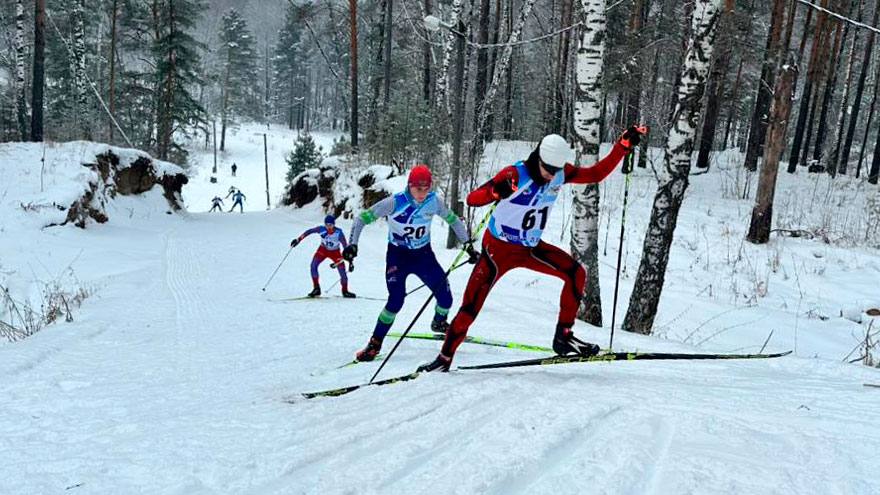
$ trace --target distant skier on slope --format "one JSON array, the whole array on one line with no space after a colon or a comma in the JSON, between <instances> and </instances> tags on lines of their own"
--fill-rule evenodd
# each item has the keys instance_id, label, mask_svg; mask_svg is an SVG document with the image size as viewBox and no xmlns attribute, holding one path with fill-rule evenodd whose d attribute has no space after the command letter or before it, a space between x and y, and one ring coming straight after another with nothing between
<instances>
[{"instance_id":1,"label":"distant skier on slope","mask_svg":"<svg viewBox=\"0 0 880 495\"><path fill-rule=\"evenodd\" d=\"M219 196L215 196L211 201L212 201L212 206L209 212L213 212L213 211L217 210L221 212L223 211L222 207L223 203L223 198L222 200Z\"/></svg>"},{"instance_id":2,"label":"distant skier on slope","mask_svg":"<svg viewBox=\"0 0 880 495\"><path fill-rule=\"evenodd\" d=\"M482 253L470 276L460 308L451 325L440 353L433 362L419 366L418 371L448 371L456 350L463 340L495 283L510 269L522 267L560 278L564 283L560 299L560 309L552 347L558 355L573 354L588 356L599 353L599 346L575 338L572 327L585 287L586 273L583 267L566 252L540 239L559 191L564 184L598 183L607 177L628 153L638 145L647 128L633 126L626 130L608 155L590 168L574 167L575 154L564 138L555 134L546 135L526 160L504 168L491 179L468 195L466 203L474 208L494 202L498 203L483 237Z\"/></svg>"},{"instance_id":3,"label":"distant skier on slope","mask_svg":"<svg viewBox=\"0 0 880 495\"><path fill-rule=\"evenodd\" d=\"M321 295L318 270L319 265L326 259L330 259L340 275L342 290L342 296L348 298L355 298L357 295L348 290L348 281L345 266L340 248L346 248L348 244L343 231L335 226L335 216L327 215L324 220L324 225L315 227L304 232L298 237L291 241L290 246L295 247L305 238L312 234L319 234L321 242L312 259L310 268L313 285L313 289L307 297L317 297Z\"/></svg>"},{"instance_id":4,"label":"distant skier on slope","mask_svg":"<svg viewBox=\"0 0 880 495\"><path fill-rule=\"evenodd\" d=\"M230 186L230 187L227 194L224 199L229 199L230 196L234 194L238 190L234 187L236 186Z\"/></svg>"},{"instance_id":5,"label":"distant skier on slope","mask_svg":"<svg viewBox=\"0 0 880 495\"><path fill-rule=\"evenodd\" d=\"M351 244L343 251L344 259L352 261L358 252L358 240L363 227L383 217L387 217L388 229L388 246L386 256L386 283L389 295L385 306L378 318L372 335L366 347L355 354L358 361L372 361L380 351L383 340L403 305L406 295L406 280L409 275L414 274L429 287L436 298L435 315L431 325L433 331L443 333L448 329L447 316L452 303L452 296L444 270L437 261L430 244L430 226L434 215L441 217L451 226L459 240L463 242L473 264L479 255L474 250L466 228L456 214L450 211L438 196L432 190L432 173L426 165L418 165L409 172L407 189L380 201L356 217L352 230Z\"/></svg>"},{"instance_id":6,"label":"distant skier on slope","mask_svg":"<svg viewBox=\"0 0 880 495\"><path fill-rule=\"evenodd\" d=\"M232 206L228 212L232 212L236 206L240 206L240 212L243 213L243 206L242 202L246 200L246 196L239 190L237 190L232 194L232 198L234 202Z\"/></svg>"},{"instance_id":7,"label":"distant skier on slope","mask_svg":"<svg viewBox=\"0 0 880 495\"><path fill-rule=\"evenodd\" d=\"M231 167L231 176L233 177L237 176L236 175L237 168L238 168L236 163L233 163Z\"/></svg>"}]
</instances>

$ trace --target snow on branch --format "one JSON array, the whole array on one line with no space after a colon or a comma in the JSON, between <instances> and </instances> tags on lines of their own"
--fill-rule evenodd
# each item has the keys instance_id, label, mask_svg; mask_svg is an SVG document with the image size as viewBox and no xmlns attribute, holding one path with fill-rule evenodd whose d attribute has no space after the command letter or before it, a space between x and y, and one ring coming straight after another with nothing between
<instances>
[{"instance_id":1,"label":"snow on branch","mask_svg":"<svg viewBox=\"0 0 880 495\"><path fill-rule=\"evenodd\" d=\"M808 6L837 18L843 21L862 28L870 30L876 33L880 33L880 28L874 27L852 19L820 6L812 3L806 0L796 0L802 4Z\"/></svg>"}]
</instances>

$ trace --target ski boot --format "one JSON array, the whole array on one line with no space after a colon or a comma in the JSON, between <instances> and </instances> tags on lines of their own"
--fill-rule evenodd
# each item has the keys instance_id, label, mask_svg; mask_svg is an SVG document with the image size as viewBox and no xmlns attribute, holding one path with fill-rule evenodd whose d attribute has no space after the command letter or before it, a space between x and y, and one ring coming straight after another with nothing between
<instances>
[{"instance_id":1,"label":"ski boot","mask_svg":"<svg viewBox=\"0 0 880 495\"><path fill-rule=\"evenodd\" d=\"M346 289L343 289L341 293L343 298L356 298L357 296L355 293L351 292Z\"/></svg>"},{"instance_id":2,"label":"ski boot","mask_svg":"<svg viewBox=\"0 0 880 495\"><path fill-rule=\"evenodd\" d=\"M598 354L600 350L598 345L583 341L578 339L574 336L573 331L569 328L558 326L555 335L552 346L554 351L559 355L575 354L586 357L592 356Z\"/></svg>"},{"instance_id":3,"label":"ski boot","mask_svg":"<svg viewBox=\"0 0 880 495\"><path fill-rule=\"evenodd\" d=\"M321 286L315 285L313 289L310 293L307 294L307 297L311 298L315 298L320 296L321 295L321 291L320 287Z\"/></svg>"},{"instance_id":4,"label":"ski boot","mask_svg":"<svg viewBox=\"0 0 880 495\"><path fill-rule=\"evenodd\" d=\"M450 327L449 323L445 320L433 320L431 324L431 328L432 332L445 335Z\"/></svg>"},{"instance_id":5,"label":"ski boot","mask_svg":"<svg viewBox=\"0 0 880 495\"><path fill-rule=\"evenodd\" d=\"M374 337L371 337L366 347L363 349L357 352L355 356L356 360L362 362L373 361L379 353L381 349L382 341Z\"/></svg>"},{"instance_id":6,"label":"ski boot","mask_svg":"<svg viewBox=\"0 0 880 495\"><path fill-rule=\"evenodd\" d=\"M417 372L435 372L433 371L447 372L449 371L452 359L451 357L447 357L440 353L439 353L435 360L431 362L422 365L417 368Z\"/></svg>"}]
</instances>

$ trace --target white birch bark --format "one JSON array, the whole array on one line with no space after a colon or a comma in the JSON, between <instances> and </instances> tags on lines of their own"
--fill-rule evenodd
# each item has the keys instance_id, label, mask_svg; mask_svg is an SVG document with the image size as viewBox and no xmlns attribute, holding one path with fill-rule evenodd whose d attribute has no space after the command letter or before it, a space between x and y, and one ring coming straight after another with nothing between
<instances>
[{"instance_id":1,"label":"white birch bark","mask_svg":"<svg viewBox=\"0 0 880 495\"><path fill-rule=\"evenodd\" d=\"M576 85L574 97L574 116L575 146L580 164L590 166L598 160L600 141L601 106L603 98L602 75L606 29L605 0L579 0L581 6L579 18L582 23L576 59ZM597 184L573 185L573 195L570 249L574 258L585 267L587 274L586 288L578 314L578 318L596 326L602 326L602 314L598 267L599 188Z\"/></svg>"},{"instance_id":2,"label":"white birch bark","mask_svg":"<svg viewBox=\"0 0 880 495\"><path fill-rule=\"evenodd\" d=\"M27 131L26 82L25 64L26 55L25 32L25 17L24 0L17 0L16 4L15 17L16 28L14 45L15 49L15 92L17 119L19 128L20 138L23 141L27 140Z\"/></svg>"},{"instance_id":3,"label":"white birch bark","mask_svg":"<svg viewBox=\"0 0 880 495\"><path fill-rule=\"evenodd\" d=\"M452 106L449 98L448 87L449 73L452 55L455 48L455 38L457 35L452 32L447 30L444 39L444 45L443 58L440 71L436 83L436 99L437 103L445 108L447 115L452 119ZM463 0L453 0L451 21L454 29L457 29L458 22L461 17L463 8ZM460 115L455 118L463 118Z\"/></svg>"},{"instance_id":4,"label":"white birch bark","mask_svg":"<svg viewBox=\"0 0 880 495\"><path fill-rule=\"evenodd\" d=\"M86 61L85 60L86 48L85 44L84 9L84 0L76 0L73 10L74 27L73 40L73 50L75 59L73 60L76 93L77 109L76 120L84 126L88 122L88 118L85 116L87 103Z\"/></svg>"},{"instance_id":5,"label":"white birch bark","mask_svg":"<svg viewBox=\"0 0 880 495\"><path fill-rule=\"evenodd\" d=\"M651 217L643 247L643 254L623 327L626 330L650 335L663 286L671 246L678 215L688 183L697 124L700 116L701 102L710 65L717 25L721 11L721 0L695 0L691 22L692 30L680 78L675 108L664 154L664 166L660 168L659 186L654 200Z\"/></svg>"}]
</instances>

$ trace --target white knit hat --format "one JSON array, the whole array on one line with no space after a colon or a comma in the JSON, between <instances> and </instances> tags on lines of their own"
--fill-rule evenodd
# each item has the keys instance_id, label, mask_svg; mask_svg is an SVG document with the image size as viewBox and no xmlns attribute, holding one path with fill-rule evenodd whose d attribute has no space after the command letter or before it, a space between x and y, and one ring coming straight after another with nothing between
<instances>
[{"instance_id":1,"label":"white knit hat","mask_svg":"<svg viewBox=\"0 0 880 495\"><path fill-rule=\"evenodd\" d=\"M539 146L539 156L542 162L552 167L561 168L567 163L574 163L575 159L575 152L562 136L555 134L549 134L543 138Z\"/></svg>"}]
</instances>

